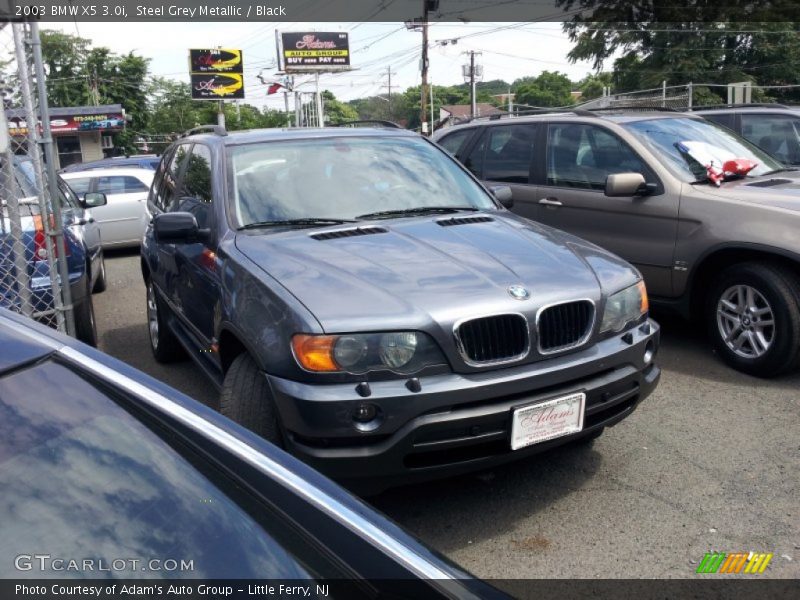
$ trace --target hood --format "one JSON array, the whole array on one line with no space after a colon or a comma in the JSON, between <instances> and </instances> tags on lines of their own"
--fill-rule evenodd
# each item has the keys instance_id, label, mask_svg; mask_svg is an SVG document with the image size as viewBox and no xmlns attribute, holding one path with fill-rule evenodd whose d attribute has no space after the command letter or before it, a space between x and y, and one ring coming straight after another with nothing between
<instances>
[{"instance_id":1,"label":"hood","mask_svg":"<svg viewBox=\"0 0 800 600\"><path fill-rule=\"evenodd\" d=\"M725 182L718 188L712 185L702 187L703 191L712 195L725 198L731 198L755 204L795 211L800 211L800 174L792 172L787 172L754 178L746 178Z\"/></svg>"},{"instance_id":2,"label":"hood","mask_svg":"<svg viewBox=\"0 0 800 600\"><path fill-rule=\"evenodd\" d=\"M235 241L238 249L286 288L314 314L328 333L383 328L423 328L433 321L442 324L471 316L508 311L531 313L546 304L585 297L599 302L602 292L601 280L616 286L622 279L635 277L635 272L627 263L584 241L504 212L489 212L366 222L352 225L276 232L265 230L238 233ZM507 288L523 284L532 296L522 301L512 298ZM359 227L363 234L329 238L332 232L351 232ZM479 216L484 222L467 222Z\"/></svg>"}]
</instances>

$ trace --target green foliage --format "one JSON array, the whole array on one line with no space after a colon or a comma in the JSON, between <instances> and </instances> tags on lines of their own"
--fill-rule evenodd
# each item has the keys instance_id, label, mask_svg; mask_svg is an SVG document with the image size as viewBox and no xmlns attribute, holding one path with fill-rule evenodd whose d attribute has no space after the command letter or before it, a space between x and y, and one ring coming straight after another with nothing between
<instances>
[{"instance_id":1,"label":"green foliage","mask_svg":"<svg viewBox=\"0 0 800 600\"><path fill-rule=\"evenodd\" d=\"M89 40L73 35L51 30L42 30L41 35L43 61L47 76L48 103L54 107L88 106L110 104L121 104L130 118L126 131L115 134L115 145L128 154L137 150L134 144L135 132L144 130L147 125L147 83L148 60L130 53L123 56L114 54L107 47L91 48Z\"/></svg>"},{"instance_id":2,"label":"green foliage","mask_svg":"<svg viewBox=\"0 0 800 600\"><path fill-rule=\"evenodd\" d=\"M335 98L334 94L327 90L322 92L324 107L324 114L326 118L326 124L334 125L345 122L359 120L359 114L357 110L349 104L341 102Z\"/></svg>"},{"instance_id":3,"label":"green foliage","mask_svg":"<svg viewBox=\"0 0 800 600\"><path fill-rule=\"evenodd\" d=\"M524 78L515 82L515 103L536 107L555 107L568 106L574 103L571 93L572 89L572 83L564 73L544 71L539 76Z\"/></svg>"},{"instance_id":4,"label":"green foliage","mask_svg":"<svg viewBox=\"0 0 800 600\"><path fill-rule=\"evenodd\" d=\"M779 85L796 84L800 79L800 24L791 21L797 14L788 11L792 3L778 1L757 3L734 0L725 3L697 2L693 0L677 0L667 3L609 1L601 0L556 0L563 9L583 8L585 12L563 25L574 45L567 57L572 61L591 60L597 70L610 58L617 55L614 65L614 86L616 93L658 87L665 80L671 85L684 85L689 83L725 85L732 82L751 81L759 85ZM769 96L788 101L800 98L800 90L769 90ZM727 94L724 88L710 88L709 93L715 96Z\"/></svg>"},{"instance_id":5,"label":"green foliage","mask_svg":"<svg viewBox=\"0 0 800 600\"><path fill-rule=\"evenodd\" d=\"M601 96L603 92L604 87L612 86L613 82L613 74L610 72L603 72L595 74L588 74L577 84L578 88L581 92L581 101L587 101Z\"/></svg>"}]
</instances>

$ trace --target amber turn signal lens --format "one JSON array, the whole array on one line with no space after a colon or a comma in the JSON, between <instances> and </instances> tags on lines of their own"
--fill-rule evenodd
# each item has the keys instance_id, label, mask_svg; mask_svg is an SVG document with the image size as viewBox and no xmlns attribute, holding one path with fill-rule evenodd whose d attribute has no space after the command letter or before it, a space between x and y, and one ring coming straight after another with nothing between
<instances>
[{"instance_id":1,"label":"amber turn signal lens","mask_svg":"<svg viewBox=\"0 0 800 600\"><path fill-rule=\"evenodd\" d=\"M324 372L335 372L341 370L333 358L333 350L337 337L333 336L297 334L292 337L292 345L295 356L302 367L309 371Z\"/></svg>"},{"instance_id":2,"label":"amber turn signal lens","mask_svg":"<svg viewBox=\"0 0 800 600\"><path fill-rule=\"evenodd\" d=\"M645 314L649 312L649 301L645 283L641 280L638 284L641 299L640 304L640 310L641 314Z\"/></svg>"}]
</instances>

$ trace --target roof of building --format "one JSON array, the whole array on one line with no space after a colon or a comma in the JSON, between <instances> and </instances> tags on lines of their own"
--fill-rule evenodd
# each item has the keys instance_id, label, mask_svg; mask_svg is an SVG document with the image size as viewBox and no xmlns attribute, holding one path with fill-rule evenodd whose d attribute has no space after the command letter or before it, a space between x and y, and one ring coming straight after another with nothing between
<instances>
[{"instance_id":1,"label":"roof of building","mask_svg":"<svg viewBox=\"0 0 800 600\"><path fill-rule=\"evenodd\" d=\"M111 105L68 107L49 107L49 113L50 117L74 116L81 115L97 115L107 113L122 113L123 108L121 104L109 104ZM22 118L26 117L26 111L22 108L12 108L5 111L6 115L10 118Z\"/></svg>"}]
</instances>

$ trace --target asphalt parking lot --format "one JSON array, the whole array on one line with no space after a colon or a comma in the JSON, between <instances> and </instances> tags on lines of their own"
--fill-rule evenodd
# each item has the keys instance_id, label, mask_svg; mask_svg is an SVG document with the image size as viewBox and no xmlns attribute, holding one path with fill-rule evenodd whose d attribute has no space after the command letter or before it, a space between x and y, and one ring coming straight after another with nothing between
<instances>
[{"instance_id":1,"label":"asphalt parking lot","mask_svg":"<svg viewBox=\"0 0 800 600\"><path fill-rule=\"evenodd\" d=\"M688 323L654 315L663 323L662 346L658 359L664 371L659 388L631 417L606 433L590 447L567 447L479 475L392 490L368 500L423 540L481 578L686 578L695 576L695 568L706 552L771 552L775 555L762 578L800 578L800 371L774 380L760 380L730 370L714 357ZM211 406L216 406L216 393L190 361L162 367L153 360L149 349L145 312L145 294L136 251L107 253L108 291L94 297L101 349Z\"/></svg>"}]
</instances>

